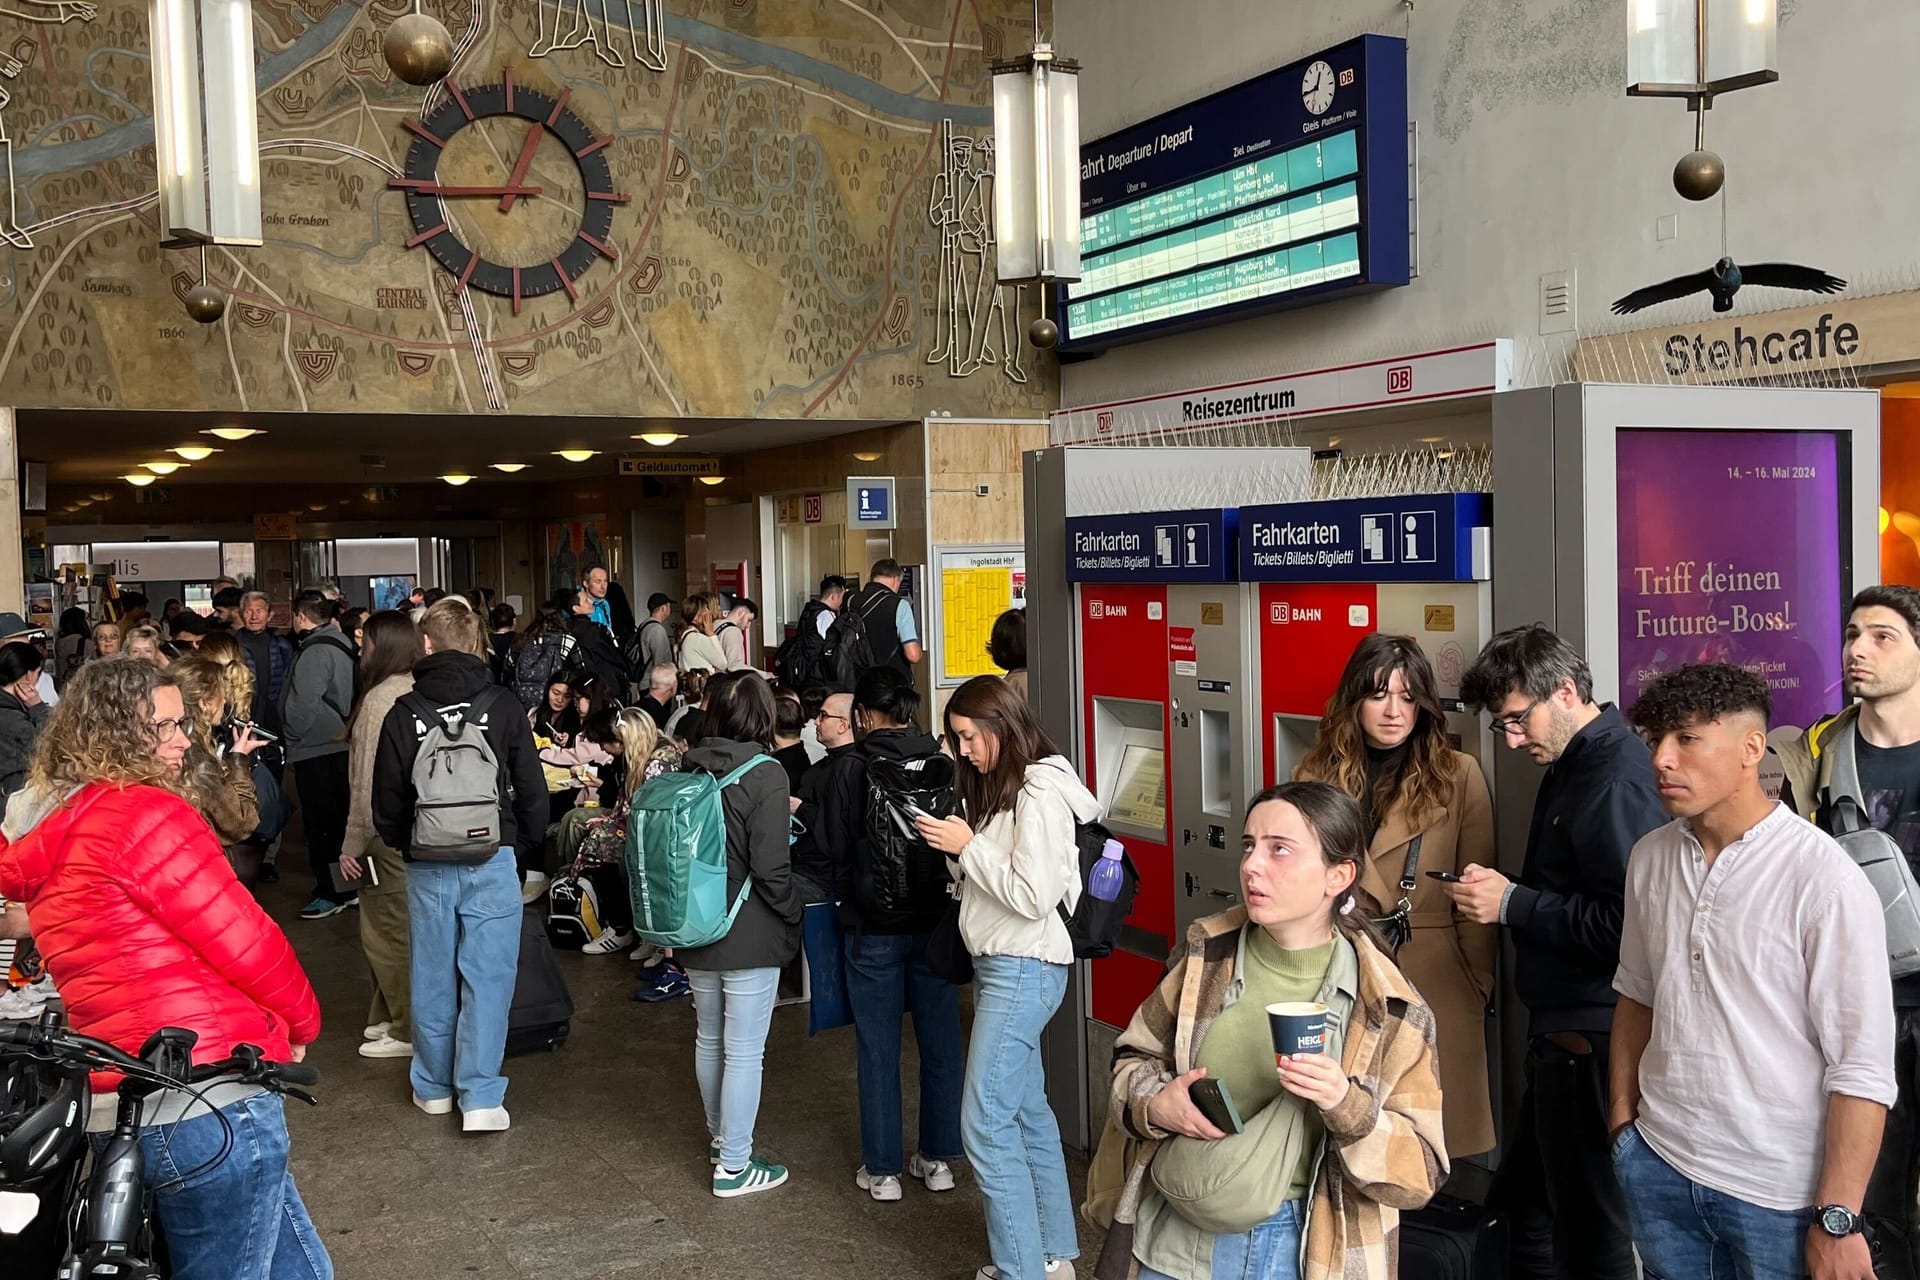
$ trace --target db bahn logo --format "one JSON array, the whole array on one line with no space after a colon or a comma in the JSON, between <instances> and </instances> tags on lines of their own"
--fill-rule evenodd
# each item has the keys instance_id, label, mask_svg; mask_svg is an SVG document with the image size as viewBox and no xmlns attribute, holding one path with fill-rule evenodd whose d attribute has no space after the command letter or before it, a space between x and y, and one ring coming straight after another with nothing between
<instances>
[{"instance_id":1,"label":"db bahn logo","mask_svg":"<svg viewBox=\"0 0 1920 1280\"><path fill-rule=\"evenodd\" d=\"M1128 616L1128 608L1123 604L1110 604L1096 598L1089 601L1088 606L1088 615L1091 620L1097 620L1103 618L1123 618Z\"/></svg>"},{"instance_id":2,"label":"db bahn logo","mask_svg":"<svg viewBox=\"0 0 1920 1280\"><path fill-rule=\"evenodd\" d=\"M1290 607L1285 601L1272 603L1270 613L1271 624L1282 625L1289 623L1291 619Z\"/></svg>"},{"instance_id":3,"label":"db bahn logo","mask_svg":"<svg viewBox=\"0 0 1920 1280\"><path fill-rule=\"evenodd\" d=\"M1098 435L1108 435L1112 433L1114 426L1114 414L1110 411L1101 411L1096 416L1096 429Z\"/></svg>"},{"instance_id":4,"label":"db bahn logo","mask_svg":"<svg viewBox=\"0 0 1920 1280\"><path fill-rule=\"evenodd\" d=\"M1413 389L1413 366L1408 365L1390 367L1387 372L1387 391L1389 395L1398 395L1410 393Z\"/></svg>"}]
</instances>

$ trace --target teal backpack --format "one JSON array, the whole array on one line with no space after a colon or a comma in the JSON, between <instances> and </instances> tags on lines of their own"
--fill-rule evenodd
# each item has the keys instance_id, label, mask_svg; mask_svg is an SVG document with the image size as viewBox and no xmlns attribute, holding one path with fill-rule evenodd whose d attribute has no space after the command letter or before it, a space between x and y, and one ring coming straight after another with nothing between
<instances>
[{"instance_id":1,"label":"teal backpack","mask_svg":"<svg viewBox=\"0 0 1920 1280\"><path fill-rule=\"evenodd\" d=\"M772 762L770 756L758 754L719 779L703 770L664 774L642 785L632 798L625 857L637 935L660 948L697 948L716 942L727 934L753 888L750 878L729 901L726 829L722 792L760 764Z\"/></svg>"}]
</instances>

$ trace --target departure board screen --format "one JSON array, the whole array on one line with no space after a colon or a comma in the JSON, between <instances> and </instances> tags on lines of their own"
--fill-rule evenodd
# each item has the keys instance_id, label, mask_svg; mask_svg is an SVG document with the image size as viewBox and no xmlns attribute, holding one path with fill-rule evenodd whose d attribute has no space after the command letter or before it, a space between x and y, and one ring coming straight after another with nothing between
<instances>
[{"instance_id":1,"label":"departure board screen","mask_svg":"<svg viewBox=\"0 0 1920 1280\"><path fill-rule=\"evenodd\" d=\"M1092 350L1246 313L1322 299L1330 294L1402 284L1409 279L1405 59L1403 40L1367 35L1082 147L1082 278L1061 289L1062 350Z\"/></svg>"}]
</instances>

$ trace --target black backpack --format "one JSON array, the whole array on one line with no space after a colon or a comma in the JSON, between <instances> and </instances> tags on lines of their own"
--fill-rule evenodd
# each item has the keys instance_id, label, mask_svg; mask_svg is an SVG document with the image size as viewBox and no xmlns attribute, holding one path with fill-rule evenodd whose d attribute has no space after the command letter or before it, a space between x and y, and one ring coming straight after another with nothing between
<instances>
[{"instance_id":1,"label":"black backpack","mask_svg":"<svg viewBox=\"0 0 1920 1280\"><path fill-rule=\"evenodd\" d=\"M863 609L850 602L837 614L826 639L826 648L821 660L831 684L842 691L853 690L861 675L879 665L881 660L874 650L865 616L877 603L898 598L891 593L879 593L869 599Z\"/></svg>"},{"instance_id":2,"label":"black backpack","mask_svg":"<svg viewBox=\"0 0 1920 1280\"><path fill-rule=\"evenodd\" d=\"M819 634L817 618L826 606L812 600L803 610L795 634L783 643L775 656L773 667L777 679L786 687L800 690L817 683L826 683L828 678L820 671L820 660L826 640Z\"/></svg>"},{"instance_id":3,"label":"black backpack","mask_svg":"<svg viewBox=\"0 0 1920 1280\"><path fill-rule=\"evenodd\" d=\"M926 844L915 827L910 805L940 818L959 811L953 788L954 766L952 759L938 752L914 759L870 758L867 767L866 802L859 839L861 854L856 860L853 901L864 928L877 933L918 933L930 930L950 904L951 879L944 856Z\"/></svg>"},{"instance_id":4,"label":"black backpack","mask_svg":"<svg viewBox=\"0 0 1920 1280\"><path fill-rule=\"evenodd\" d=\"M516 656L512 689L523 707L529 710L544 703L547 686L552 677L568 667L578 646L571 636L563 632L539 636Z\"/></svg>"},{"instance_id":5,"label":"black backpack","mask_svg":"<svg viewBox=\"0 0 1920 1280\"><path fill-rule=\"evenodd\" d=\"M1102 858L1105 844L1114 837L1108 828L1097 822L1075 823L1075 837L1079 860L1080 895L1077 907L1069 913L1063 900L1056 909L1068 930L1076 958L1095 959L1111 956L1120 938L1124 921L1131 912L1141 878L1131 858L1123 851L1121 860L1123 878L1120 892L1111 903L1094 897L1088 887L1091 874Z\"/></svg>"}]
</instances>

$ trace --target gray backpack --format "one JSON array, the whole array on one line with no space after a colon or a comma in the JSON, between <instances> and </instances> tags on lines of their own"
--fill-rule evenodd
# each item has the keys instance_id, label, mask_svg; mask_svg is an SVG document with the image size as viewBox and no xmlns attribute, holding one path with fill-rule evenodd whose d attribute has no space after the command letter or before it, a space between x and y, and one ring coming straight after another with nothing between
<instances>
[{"instance_id":1,"label":"gray backpack","mask_svg":"<svg viewBox=\"0 0 1920 1280\"><path fill-rule=\"evenodd\" d=\"M419 695L409 694L402 699L414 716L420 736L412 771L416 805L409 854L415 860L478 864L494 857L502 847L500 763L482 724L471 717L484 709L478 701L437 708Z\"/></svg>"},{"instance_id":2,"label":"gray backpack","mask_svg":"<svg viewBox=\"0 0 1920 1280\"><path fill-rule=\"evenodd\" d=\"M1833 766L1827 794L1833 836L1849 856L1863 871L1882 902L1890 973L1896 979L1920 972L1920 888L1906 856L1892 836L1871 826L1858 775L1855 745L1857 729L1851 726L1828 749Z\"/></svg>"}]
</instances>

